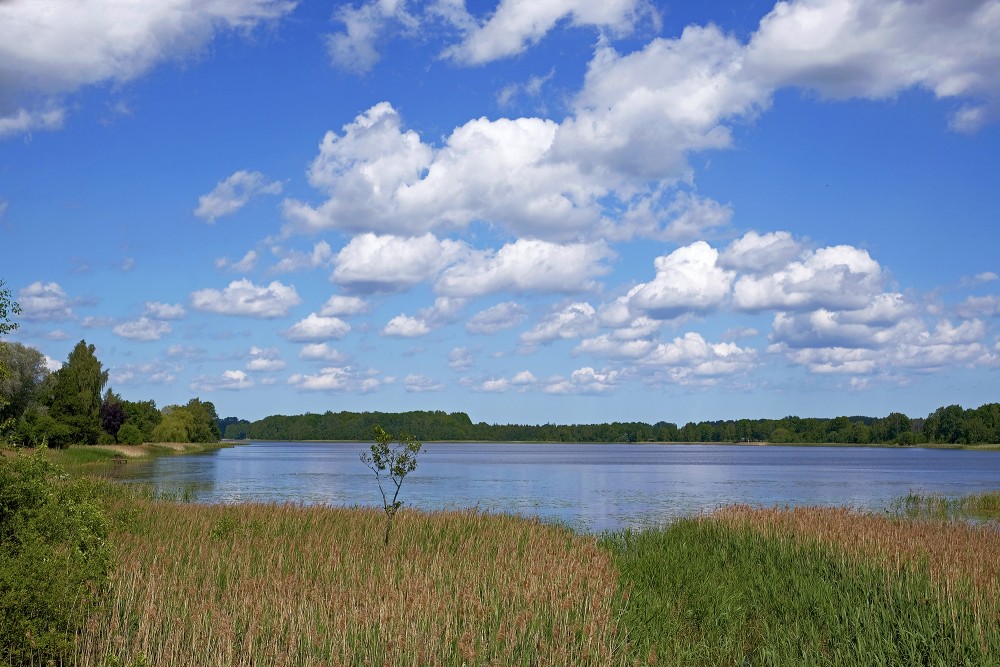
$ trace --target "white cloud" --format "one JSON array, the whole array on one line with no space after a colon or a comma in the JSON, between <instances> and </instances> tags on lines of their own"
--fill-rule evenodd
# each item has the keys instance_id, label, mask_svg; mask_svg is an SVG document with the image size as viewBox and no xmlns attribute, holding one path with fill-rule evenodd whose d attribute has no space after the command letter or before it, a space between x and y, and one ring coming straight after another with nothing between
<instances>
[{"instance_id":1,"label":"white cloud","mask_svg":"<svg viewBox=\"0 0 1000 667\"><path fill-rule=\"evenodd\" d=\"M259 172L252 172L240 170L223 180L218 182L216 186L211 192L199 197L199 204L193 214L209 223L214 223L216 219L235 213L246 205L251 199L264 194L278 195L282 192L282 184L278 181L268 182L265 175Z\"/></svg>"},{"instance_id":2,"label":"white cloud","mask_svg":"<svg viewBox=\"0 0 1000 667\"><path fill-rule=\"evenodd\" d=\"M446 50L445 55L453 60L466 64L479 65L518 54L541 39L560 22L565 21L574 26L590 26L617 34L625 34L631 31L636 23L644 18L658 25L658 17L646 0L549 0L545 2L530 0L502 0L486 21L467 32L461 43ZM470 21L467 14L459 25L468 25Z\"/></svg>"},{"instance_id":3,"label":"white cloud","mask_svg":"<svg viewBox=\"0 0 1000 667\"><path fill-rule=\"evenodd\" d=\"M281 257L280 261L270 269L269 273L273 275L323 267L329 264L333 255L331 246L325 241L318 241L314 246L311 252L307 253L299 251L286 251L277 246L272 248L273 252Z\"/></svg>"},{"instance_id":4,"label":"white cloud","mask_svg":"<svg viewBox=\"0 0 1000 667\"><path fill-rule=\"evenodd\" d=\"M248 30L261 22L278 19L292 10L297 3L290 0L227 0L193 3L188 0L164 0L153 3L124 3L117 0L82 0L53 6L44 2L0 2L0 91L0 113L11 113L11 105L21 98L43 101L49 108L34 111L21 109L0 120L0 130L17 131L61 126L63 111L51 109L53 98L87 86L109 82L126 82L144 74L160 62L199 52L217 33L225 29Z\"/></svg>"},{"instance_id":5,"label":"white cloud","mask_svg":"<svg viewBox=\"0 0 1000 667\"><path fill-rule=\"evenodd\" d=\"M963 303L958 306L957 311L960 315L967 318L990 317L1000 317L1000 295L986 295L981 297L973 296L968 297Z\"/></svg>"},{"instance_id":6,"label":"white cloud","mask_svg":"<svg viewBox=\"0 0 1000 667\"><path fill-rule=\"evenodd\" d=\"M171 332L171 326L166 322L156 320L152 320L146 317L142 317L138 320L125 322L113 327L112 332L121 337L133 340L142 341L156 341L160 339Z\"/></svg>"},{"instance_id":7,"label":"white cloud","mask_svg":"<svg viewBox=\"0 0 1000 667\"><path fill-rule=\"evenodd\" d=\"M44 354L44 363L48 371L53 373L59 370L63 366L63 362L57 360Z\"/></svg>"},{"instance_id":8,"label":"white cloud","mask_svg":"<svg viewBox=\"0 0 1000 667\"><path fill-rule=\"evenodd\" d=\"M379 236L369 232L354 237L338 254L334 260L335 268L331 277L332 281L352 290L362 292L385 292L400 291L433 278L447 265L456 261L468 252L468 246L461 242L446 240L439 240L431 234L410 238L391 236Z\"/></svg>"},{"instance_id":9,"label":"white cloud","mask_svg":"<svg viewBox=\"0 0 1000 667\"><path fill-rule=\"evenodd\" d=\"M109 379L116 386L123 384L140 384L171 385L176 379L176 373L180 370L179 366L154 361L137 364L128 364L120 366L114 366L109 369Z\"/></svg>"},{"instance_id":10,"label":"white cloud","mask_svg":"<svg viewBox=\"0 0 1000 667\"><path fill-rule=\"evenodd\" d=\"M593 367L584 367L574 371L568 380L560 377L551 379L543 388L546 393L555 394L607 394L618 385L621 379L619 371L613 370L596 371Z\"/></svg>"},{"instance_id":11,"label":"white cloud","mask_svg":"<svg viewBox=\"0 0 1000 667\"><path fill-rule=\"evenodd\" d=\"M403 384L406 391L412 393L421 393L442 391L446 386L442 383L426 376L415 374L411 374L404 377Z\"/></svg>"},{"instance_id":12,"label":"white cloud","mask_svg":"<svg viewBox=\"0 0 1000 667\"><path fill-rule=\"evenodd\" d=\"M233 391L251 389L255 384L253 380L246 372L240 370L225 370L221 376L212 376L202 375L194 379L190 385L191 390L197 392L209 392L219 390L231 390Z\"/></svg>"},{"instance_id":13,"label":"white cloud","mask_svg":"<svg viewBox=\"0 0 1000 667\"><path fill-rule=\"evenodd\" d=\"M347 356L338 351L325 343L317 343L307 344L303 346L299 354L299 359L310 361L323 361L333 363L342 363L347 360Z\"/></svg>"},{"instance_id":14,"label":"white cloud","mask_svg":"<svg viewBox=\"0 0 1000 667\"><path fill-rule=\"evenodd\" d=\"M596 310L588 303L579 301L551 313L541 322L532 329L521 334L520 339L522 343L530 345L550 343L555 340L577 338L594 332L597 327Z\"/></svg>"},{"instance_id":15,"label":"white cloud","mask_svg":"<svg viewBox=\"0 0 1000 667\"><path fill-rule=\"evenodd\" d=\"M899 0L816 0L778 3L762 21L746 52L747 75L773 87L793 85L812 89L829 98L861 97L875 99L888 98L907 88L922 87L940 98L967 97L990 99L995 104L1000 87L1000 52L994 47L1000 38L1000 13L994 0L976 0L958 3L948 0L930 0L910 4ZM965 104L956 111L951 127L964 131L975 131L992 110L979 104Z\"/></svg>"},{"instance_id":16,"label":"white cloud","mask_svg":"<svg viewBox=\"0 0 1000 667\"><path fill-rule=\"evenodd\" d=\"M666 187L655 192L637 197L630 203L618 222L605 233L608 238L628 239L637 236L659 240L686 241L702 236L714 230L728 226L734 213L731 206L685 191L676 192L668 203L663 203L665 193L674 192Z\"/></svg>"},{"instance_id":17,"label":"white cloud","mask_svg":"<svg viewBox=\"0 0 1000 667\"><path fill-rule=\"evenodd\" d=\"M689 332L680 337L676 337L671 343L659 343L654 350L637 361L638 364L653 372L653 379L682 384L712 384L723 378L729 378L749 372L757 364L757 351L751 348L742 348L731 342L709 343L700 333Z\"/></svg>"},{"instance_id":18,"label":"white cloud","mask_svg":"<svg viewBox=\"0 0 1000 667\"><path fill-rule=\"evenodd\" d=\"M221 257L215 260L215 268L222 270L227 269L237 273L246 273L253 270L256 265L258 255L255 250L250 250L240 260L233 262L227 257Z\"/></svg>"},{"instance_id":19,"label":"white cloud","mask_svg":"<svg viewBox=\"0 0 1000 667\"><path fill-rule=\"evenodd\" d=\"M241 279L230 283L224 290L206 289L196 291L191 294L191 303L196 310L228 315L238 315L265 318L275 318L285 316L291 308L299 304L301 300L293 286L287 286L275 280L266 286L258 286L247 279Z\"/></svg>"},{"instance_id":20,"label":"white cloud","mask_svg":"<svg viewBox=\"0 0 1000 667\"><path fill-rule=\"evenodd\" d=\"M350 331L350 325L338 318L320 316L315 313L311 313L306 317L281 334L288 340L295 342L319 342L336 338L341 338Z\"/></svg>"},{"instance_id":21,"label":"white cloud","mask_svg":"<svg viewBox=\"0 0 1000 667\"><path fill-rule=\"evenodd\" d=\"M448 359L448 364L453 370L460 371L467 371L474 363L474 355L470 349L466 347L455 347L449 352Z\"/></svg>"},{"instance_id":22,"label":"white cloud","mask_svg":"<svg viewBox=\"0 0 1000 667\"><path fill-rule=\"evenodd\" d=\"M474 315L465 325L466 331L472 334L489 335L518 326L522 323L525 317L524 308L514 301L507 301L492 306Z\"/></svg>"},{"instance_id":23,"label":"white cloud","mask_svg":"<svg viewBox=\"0 0 1000 667\"><path fill-rule=\"evenodd\" d=\"M22 309L22 317L29 321L58 321L71 319L73 314L67 294L59 284L54 282L44 283L37 281L19 291L17 300Z\"/></svg>"},{"instance_id":24,"label":"white cloud","mask_svg":"<svg viewBox=\"0 0 1000 667\"><path fill-rule=\"evenodd\" d=\"M287 384L310 391L346 391L354 388L358 385L356 375L352 368L346 367L331 367L323 368L319 374L294 374L288 378Z\"/></svg>"},{"instance_id":25,"label":"white cloud","mask_svg":"<svg viewBox=\"0 0 1000 667\"><path fill-rule=\"evenodd\" d=\"M783 343L792 348L855 347L873 348L886 344L904 330L910 330L923 324L913 318L916 308L905 300L903 294L887 293L876 296L862 309L835 311L822 308L809 312L791 313L779 312L775 316L771 338L774 342Z\"/></svg>"},{"instance_id":26,"label":"white cloud","mask_svg":"<svg viewBox=\"0 0 1000 667\"><path fill-rule=\"evenodd\" d=\"M423 318L412 317L401 314L390 320L382 330L382 335L394 337L399 337L410 338L423 336L430 332L431 328Z\"/></svg>"},{"instance_id":27,"label":"white cloud","mask_svg":"<svg viewBox=\"0 0 1000 667\"><path fill-rule=\"evenodd\" d=\"M718 267L718 251L701 241L677 249L668 255L657 257L654 263L656 275L652 281L638 286L632 291L629 301L630 308L656 319L671 319L693 312L706 312L718 307L728 298L734 273Z\"/></svg>"},{"instance_id":28,"label":"white cloud","mask_svg":"<svg viewBox=\"0 0 1000 667\"><path fill-rule=\"evenodd\" d=\"M65 118L65 112L62 108L45 111L30 111L22 108L5 116L0 116L0 140L8 135L21 134L29 134L35 130L57 130L62 128ZM4 80L1 72L0 72L0 81Z\"/></svg>"},{"instance_id":29,"label":"white cloud","mask_svg":"<svg viewBox=\"0 0 1000 667\"><path fill-rule=\"evenodd\" d=\"M159 302L146 302L144 306L144 314L146 317L163 320L170 320L179 319L185 316L186 312L184 308L179 304L167 304Z\"/></svg>"},{"instance_id":30,"label":"white cloud","mask_svg":"<svg viewBox=\"0 0 1000 667\"><path fill-rule=\"evenodd\" d=\"M337 317L355 315L364 313L368 311L370 306L364 299L354 296L333 295L328 299L319 312L320 315Z\"/></svg>"},{"instance_id":31,"label":"white cloud","mask_svg":"<svg viewBox=\"0 0 1000 667\"><path fill-rule=\"evenodd\" d=\"M719 265L725 268L748 273L765 273L777 270L802 254L804 249L801 243L793 238L789 232L781 231L760 234L754 231L749 231L742 237L732 242L719 256Z\"/></svg>"},{"instance_id":32,"label":"white cloud","mask_svg":"<svg viewBox=\"0 0 1000 667\"><path fill-rule=\"evenodd\" d=\"M846 245L818 249L772 273L758 276L744 275L737 280L734 287L734 304L737 308L750 311L771 309L790 310L806 310L824 308L837 310L866 307L873 296L880 293L884 280L880 266L866 251Z\"/></svg>"},{"instance_id":33,"label":"white cloud","mask_svg":"<svg viewBox=\"0 0 1000 667\"><path fill-rule=\"evenodd\" d=\"M657 348L657 343L653 341L644 339L619 339L610 334L605 334L592 338L582 340L574 350L575 353L583 353L619 359L640 359L646 357Z\"/></svg>"},{"instance_id":34,"label":"white cloud","mask_svg":"<svg viewBox=\"0 0 1000 667\"><path fill-rule=\"evenodd\" d=\"M254 346L250 350L250 359L247 365L247 370L254 372L271 372L281 370L285 368L286 364L281 358L279 351L275 348L261 348Z\"/></svg>"},{"instance_id":35,"label":"white cloud","mask_svg":"<svg viewBox=\"0 0 1000 667\"><path fill-rule=\"evenodd\" d=\"M481 252L472 254L464 261L446 270L436 284L436 288L440 293L454 296L473 297L502 291L517 292L575 292L595 288L594 276L608 273L608 268L604 263L613 253L604 242L561 245L538 240L519 239L495 252Z\"/></svg>"}]
</instances>

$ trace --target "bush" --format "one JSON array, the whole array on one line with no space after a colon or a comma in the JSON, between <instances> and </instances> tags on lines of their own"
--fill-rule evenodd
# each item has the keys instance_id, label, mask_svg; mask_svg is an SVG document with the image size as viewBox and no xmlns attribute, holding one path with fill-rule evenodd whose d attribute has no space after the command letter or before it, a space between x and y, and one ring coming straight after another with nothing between
<instances>
[{"instance_id":1,"label":"bush","mask_svg":"<svg viewBox=\"0 0 1000 667\"><path fill-rule=\"evenodd\" d=\"M106 522L83 484L69 482L59 468L40 455L22 455L6 458L0 456L0 665L61 663L70 655L74 633L96 609L105 588L110 564Z\"/></svg>"},{"instance_id":2,"label":"bush","mask_svg":"<svg viewBox=\"0 0 1000 667\"><path fill-rule=\"evenodd\" d=\"M136 425L129 421L128 421L120 428L118 435L119 443L126 445L139 445L143 444L143 435L141 431Z\"/></svg>"}]
</instances>

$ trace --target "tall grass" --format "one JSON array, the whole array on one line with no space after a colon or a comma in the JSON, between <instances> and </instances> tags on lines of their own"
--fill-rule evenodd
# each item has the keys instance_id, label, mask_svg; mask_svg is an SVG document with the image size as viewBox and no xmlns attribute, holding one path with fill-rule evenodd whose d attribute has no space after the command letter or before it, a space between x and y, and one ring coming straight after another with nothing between
<instances>
[{"instance_id":1,"label":"tall grass","mask_svg":"<svg viewBox=\"0 0 1000 667\"><path fill-rule=\"evenodd\" d=\"M937 494L921 494L911 493L893 503L893 510L904 517L921 519L930 518L934 519L967 518L981 520L1000 521L1000 492L988 492L957 497L949 497Z\"/></svg>"},{"instance_id":2,"label":"tall grass","mask_svg":"<svg viewBox=\"0 0 1000 667\"><path fill-rule=\"evenodd\" d=\"M547 665L608 664L615 660L617 630L614 603L618 577L608 554L598 547L596 539L532 520L467 512L423 513L405 510L398 515L392 544L382 545L382 514L376 510L280 505L203 506L139 499L117 504L112 513L118 526L112 536L118 565L112 576L109 608L80 634L78 664L227 665L428 665L496 664Z\"/></svg>"},{"instance_id":3,"label":"tall grass","mask_svg":"<svg viewBox=\"0 0 1000 667\"><path fill-rule=\"evenodd\" d=\"M892 521L837 509L761 510L734 506L709 517L683 520L661 530L626 532L606 539L630 595L623 618L632 652L650 663L686 665L1000 665L1000 605L997 598L998 534L994 531L955 525Z\"/></svg>"}]
</instances>

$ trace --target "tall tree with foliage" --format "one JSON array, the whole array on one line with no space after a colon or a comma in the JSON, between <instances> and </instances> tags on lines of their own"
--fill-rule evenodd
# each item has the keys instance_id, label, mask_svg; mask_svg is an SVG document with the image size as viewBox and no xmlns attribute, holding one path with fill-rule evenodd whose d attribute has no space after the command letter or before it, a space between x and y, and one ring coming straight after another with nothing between
<instances>
[{"instance_id":1,"label":"tall tree with foliage","mask_svg":"<svg viewBox=\"0 0 1000 667\"><path fill-rule=\"evenodd\" d=\"M116 444L119 444L119 431L128 418L126 411L120 396L116 395L109 388L103 399L99 409L99 414L102 429L114 438Z\"/></svg>"},{"instance_id":2,"label":"tall tree with foliage","mask_svg":"<svg viewBox=\"0 0 1000 667\"><path fill-rule=\"evenodd\" d=\"M57 372L50 413L53 418L69 427L71 432L71 439L78 444L96 444L101 433L100 412L103 391L108 380L108 375L95 355L95 346L87 344L85 340L81 340L69 355L67 363Z\"/></svg>"},{"instance_id":3,"label":"tall tree with foliage","mask_svg":"<svg viewBox=\"0 0 1000 667\"><path fill-rule=\"evenodd\" d=\"M9 289L4 288L5 282L0 279L0 335L5 335L18 328L18 324L10 319L12 315L17 315L21 313L21 307L13 298Z\"/></svg>"}]
</instances>

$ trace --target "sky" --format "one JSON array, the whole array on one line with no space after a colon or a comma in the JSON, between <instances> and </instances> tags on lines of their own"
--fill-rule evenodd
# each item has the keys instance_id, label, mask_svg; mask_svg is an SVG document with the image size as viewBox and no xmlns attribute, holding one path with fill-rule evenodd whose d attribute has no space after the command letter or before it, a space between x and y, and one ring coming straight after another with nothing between
<instances>
[{"instance_id":1,"label":"sky","mask_svg":"<svg viewBox=\"0 0 1000 667\"><path fill-rule=\"evenodd\" d=\"M313 0L9 0L0 3L0 277L24 311L10 340L37 347L55 370L81 339L93 344L116 394L165 406L198 397L214 402L220 415L251 419L304 412L442 410L493 423L675 422L787 416L926 414L943 405L977 406L1000 398L1000 0L826 0L682 2L639 0L357 0L347 3Z\"/></svg>"}]
</instances>

